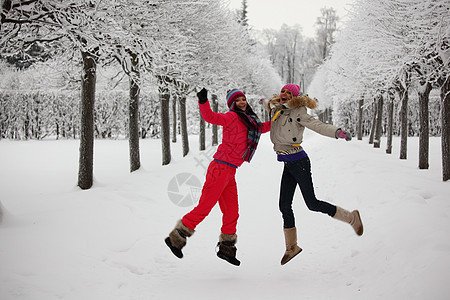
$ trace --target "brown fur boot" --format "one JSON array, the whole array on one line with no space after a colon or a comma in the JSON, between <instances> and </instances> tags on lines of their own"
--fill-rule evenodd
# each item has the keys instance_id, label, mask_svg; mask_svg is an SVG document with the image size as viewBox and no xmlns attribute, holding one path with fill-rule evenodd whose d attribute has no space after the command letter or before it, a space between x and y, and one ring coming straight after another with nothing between
<instances>
[{"instance_id":1,"label":"brown fur boot","mask_svg":"<svg viewBox=\"0 0 450 300\"><path fill-rule=\"evenodd\" d=\"M192 234L196 231L191 229L190 229L183 224L181 220L178 220L176 225L174 229L169 233L169 237L165 238L165 242L169 248L170 248L174 255L178 257L178 258L182 258L183 254L181 250L186 244L187 239L185 238L192 236Z\"/></svg>"},{"instance_id":2,"label":"brown fur boot","mask_svg":"<svg viewBox=\"0 0 450 300\"><path fill-rule=\"evenodd\" d=\"M353 228L357 235L360 236L363 234L363 226L358 209L351 212L350 212L340 207L336 207L336 213L334 217L333 218L337 219L344 222L349 223Z\"/></svg>"},{"instance_id":3,"label":"brown fur boot","mask_svg":"<svg viewBox=\"0 0 450 300\"><path fill-rule=\"evenodd\" d=\"M296 227L291 227L293 228L284 228L284 234L285 238L286 250L281 260L281 265L283 265L290 261L293 258L303 250L297 245L297 234Z\"/></svg>"},{"instance_id":4,"label":"brown fur boot","mask_svg":"<svg viewBox=\"0 0 450 300\"><path fill-rule=\"evenodd\" d=\"M218 244L217 244L219 247L219 251L217 252L217 256L222 259L223 259L232 264L238 266L240 265L240 261L236 258L237 247L236 249L235 245L237 241L237 235L235 234L227 234L221 233Z\"/></svg>"}]
</instances>

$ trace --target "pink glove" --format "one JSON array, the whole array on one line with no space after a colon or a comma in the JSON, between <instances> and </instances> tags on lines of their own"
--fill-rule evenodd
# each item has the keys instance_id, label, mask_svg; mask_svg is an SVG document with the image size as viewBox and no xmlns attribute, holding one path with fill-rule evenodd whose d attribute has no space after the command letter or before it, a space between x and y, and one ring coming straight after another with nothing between
<instances>
[{"instance_id":1,"label":"pink glove","mask_svg":"<svg viewBox=\"0 0 450 300\"><path fill-rule=\"evenodd\" d=\"M338 130L336 133L336 137L339 138L347 140L345 141L349 141L353 138L352 137L350 133L343 130Z\"/></svg>"}]
</instances>

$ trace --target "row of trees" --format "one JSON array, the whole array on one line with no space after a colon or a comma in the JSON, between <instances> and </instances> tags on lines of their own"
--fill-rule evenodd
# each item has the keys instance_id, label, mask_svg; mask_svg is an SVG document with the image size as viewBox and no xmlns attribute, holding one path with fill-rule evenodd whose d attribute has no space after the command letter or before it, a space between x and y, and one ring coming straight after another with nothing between
<instances>
[{"instance_id":1,"label":"row of trees","mask_svg":"<svg viewBox=\"0 0 450 300\"><path fill-rule=\"evenodd\" d=\"M237 87L262 95L277 89L281 83L279 77L248 34L246 27L239 24L235 15L231 13L222 1L213 0L189 1L175 0L171 1L105 0L59 0L55 1L37 0L24 0L14 1L6 0L1 2L2 8L0 34L1 55L5 58L20 56L23 61L48 59L57 60L64 88L73 89L78 83L81 95L80 108L80 154L78 184L82 189L91 188L93 180L93 152L95 128L94 118L98 68L108 66L121 66L121 73L128 77L128 134L130 146L130 170L134 171L140 167L139 150L139 103L145 82L152 82L144 92L155 92L158 96L160 111L163 164L170 163L170 148L169 101L171 97L179 104L181 127L186 129L186 97L203 86L222 97L228 88ZM185 129L182 133L183 145L187 145L187 133ZM76 76L75 66L81 69L80 78ZM38 57L30 49L40 48Z\"/></svg>"},{"instance_id":2,"label":"row of trees","mask_svg":"<svg viewBox=\"0 0 450 300\"><path fill-rule=\"evenodd\" d=\"M386 134L388 143L386 152L390 153L392 135L395 129L394 120L398 119L401 140L400 159L406 159L407 155L406 143L411 124L410 116L418 116L419 146L419 169L428 168L428 139L430 131L430 112L432 121L440 119L440 129L434 124L431 129L441 133L442 141L442 158L443 180L447 181L450 177L450 17L448 1L442 0L385 0L379 1L357 0L349 13L349 19L337 38L329 57L317 72L307 92L319 98L320 109L333 109L333 119L338 123L345 123L355 115L360 115L359 120L350 124L360 139L363 131L364 111L374 107L371 135L375 146L379 147L381 134ZM430 102L430 93L434 89L439 90L440 103ZM411 105L411 93L416 93L417 105ZM394 112L394 108L398 108L398 118Z\"/></svg>"},{"instance_id":3,"label":"row of trees","mask_svg":"<svg viewBox=\"0 0 450 300\"><path fill-rule=\"evenodd\" d=\"M302 91L305 91L305 87L309 85L317 69L329 55L331 48L334 43L338 28L339 19L334 8L321 8L321 15L317 18L316 25L316 36L313 38L308 38L302 35L302 27L299 25L289 26L284 23L279 30L271 29L264 29L261 34L261 38L270 57L272 65L274 66L282 78L283 82L295 83L299 83Z\"/></svg>"},{"instance_id":4,"label":"row of trees","mask_svg":"<svg viewBox=\"0 0 450 300\"><path fill-rule=\"evenodd\" d=\"M39 90L25 91L0 91L0 139L4 138L22 140L52 138L79 138L79 124L80 120L79 97L77 93L57 90L52 92ZM129 128L129 118L127 102L128 92L119 90L107 91L103 90L96 93L96 103L94 111L94 138L128 138ZM352 114L340 121L338 125L354 130L361 127L360 136L370 136L370 142L379 147L380 136L381 132L387 132L388 114L381 114L382 119L377 118L377 107L381 107L379 98L363 110L360 127L358 115ZM160 107L157 93L143 93L140 98L139 123L138 138L160 138L161 121L160 116ZM180 121L181 115L186 115L187 130L192 134L198 134L200 130L198 120L200 116L196 104L195 97L189 97L186 104L186 111L180 115L180 109L179 101L172 97L170 102L171 132L171 142L177 142L177 135L182 132ZM433 91L430 95L429 112L429 132L431 136L441 135L440 96ZM409 100L408 119L408 136L418 136L420 132L419 100L412 94ZM399 101L395 100L396 94L392 92L382 96L388 106L392 105L393 109L389 108L389 112L399 111ZM249 94L249 100L255 111L264 119L265 113L257 102L257 96ZM399 114L393 114L393 135L400 135L401 131ZM346 111L353 112L358 111L358 102L341 103L347 107L340 107L338 111ZM323 122L332 123L332 114L323 113L318 116ZM376 131L377 120L382 122L381 131ZM219 111L219 102L214 94L214 101ZM183 152L185 156L189 149L188 145Z\"/></svg>"},{"instance_id":5,"label":"row of trees","mask_svg":"<svg viewBox=\"0 0 450 300\"><path fill-rule=\"evenodd\" d=\"M20 140L52 138L71 138L75 139L80 137L80 123L79 94L61 91L44 91L34 90L32 91L0 91L0 139L4 138ZM96 103L94 111L94 138L119 138L128 137L129 129L129 118L127 102L128 94L123 91L103 91L96 94ZM156 95L143 94L140 98L139 127L139 138L160 137L160 113Z\"/></svg>"}]
</instances>

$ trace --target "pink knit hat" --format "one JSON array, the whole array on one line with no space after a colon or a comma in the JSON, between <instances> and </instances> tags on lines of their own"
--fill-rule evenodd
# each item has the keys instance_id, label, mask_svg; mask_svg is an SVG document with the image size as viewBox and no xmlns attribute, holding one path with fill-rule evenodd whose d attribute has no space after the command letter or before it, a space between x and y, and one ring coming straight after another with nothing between
<instances>
[{"instance_id":1,"label":"pink knit hat","mask_svg":"<svg viewBox=\"0 0 450 300\"><path fill-rule=\"evenodd\" d=\"M227 91L227 96L226 98L228 107L231 108L232 105L236 98L241 97L239 96L244 96L245 98L245 94L241 91L236 89L232 89Z\"/></svg>"},{"instance_id":2,"label":"pink knit hat","mask_svg":"<svg viewBox=\"0 0 450 300\"><path fill-rule=\"evenodd\" d=\"M294 97L297 97L299 95L300 89L299 85L293 84L286 84L281 90L285 89L289 89L292 93Z\"/></svg>"}]
</instances>

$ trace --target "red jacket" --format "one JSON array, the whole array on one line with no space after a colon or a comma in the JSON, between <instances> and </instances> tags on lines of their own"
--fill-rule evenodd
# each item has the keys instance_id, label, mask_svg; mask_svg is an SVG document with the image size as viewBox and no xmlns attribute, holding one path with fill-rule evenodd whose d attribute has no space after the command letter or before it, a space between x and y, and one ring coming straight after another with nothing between
<instances>
[{"instance_id":1,"label":"red jacket","mask_svg":"<svg viewBox=\"0 0 450 300\"><path fill-rule=\"evenodd\" d=\"M237 167L241 166L244 161L242 157L247 148L247 138L248 136L247 127L235 112L229 111L226 113L216 113L211 110L208 100L205 104L199 104L201 114L204 120L209 123L223 126L223 134L222 141L213 157L215 159L232 164ZM271 121L262 123L262 133L270 131Z\"/></svg>"}]
</instances>

